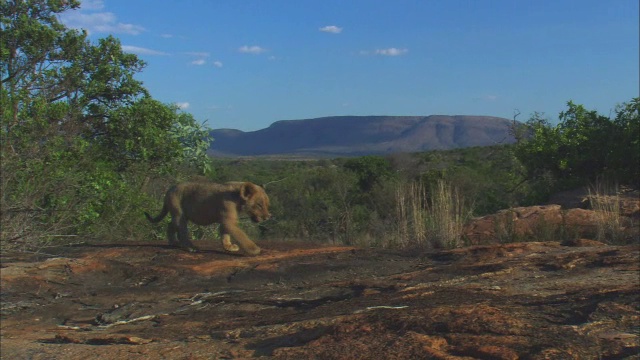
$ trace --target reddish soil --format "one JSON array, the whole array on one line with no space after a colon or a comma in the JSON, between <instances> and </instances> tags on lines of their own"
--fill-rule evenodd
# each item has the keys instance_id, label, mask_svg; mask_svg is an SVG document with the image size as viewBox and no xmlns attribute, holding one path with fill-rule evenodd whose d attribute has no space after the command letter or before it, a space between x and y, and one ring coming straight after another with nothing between
<instances>
[{"instance_id":1,"label":"reddish soil","mask_svg":"<svg viewBox=\"0 0 640 360\"><path fill-rule=\"evenodd\" d=\"M297 243L262 242L264 253L254 258L227 254L214 242L197 244L205 251L191 254L154 243L50 248L44 254L2 253L1 359L226 359L259 357L287 359L637 359L640 348L640 248L636 246L593 246L601 243L585 241L563 246L556 242L535 242L498 245L481 245L455 250L412 254L389 251Z\"/></svg>"}]
</instances>

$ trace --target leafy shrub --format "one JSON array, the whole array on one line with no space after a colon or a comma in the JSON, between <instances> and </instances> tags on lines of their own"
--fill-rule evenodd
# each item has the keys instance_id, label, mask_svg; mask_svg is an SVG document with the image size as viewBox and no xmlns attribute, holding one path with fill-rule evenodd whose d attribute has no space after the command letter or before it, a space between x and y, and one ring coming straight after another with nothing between
<instances>
[{"instance_id":1,"label":"leafy shrub","mask_svg":"<svg viewBox=\"0 0 640 360\"><path fill-rule=\"evenodd\" d=\"M528 121L532 136L517 145L515 154L524 166L527 179L535 181L551 177L558 182L558 188L569 188L587 184L603 176L620 183L638 185L640 180L640 158L638 134L640 130L640 119L638 113L640 109L640 99L636 98L617 108L615 120L601 115L594 111L586 110L584 106L568 102L568 109L560 114L559 123L554 126L547 120L536 114Z\"/></svg>"},{"instance_id":2,"label":"leafy shrub","mask_svg":"<svg viewBox=\"0 0 640 360\"><path fill-rule=\"evenodd\" d=\"M272 212L276 217L277 221L269 227L272 233L281 233L283 238L302 238L320 241L327 240L339 243L351 243L353 239L353 234L357 232L357 228L354 218L356 211L352 200L357 180L355 176L336 167L310 169L291 175L268 189L268 193L272 199Z\"/></svg>"},{"instance_id":3,"label":"leafy shrub","mask_svg":"<svg viewBox=\"0 0 640 360\"><path fill-rule=\"evenodd\" d=\"M351 171L356 174L358 180L358 185L363 192L368 192L376 185L393 174L389 162L384 158L377 156L361 156L363 157L354 158L346 160L343 166L346 169Z\"/></svg>"},{"instance_id":4,"label":"leafy shrub","mask_svg":"<svg viewBox=\"0 0 640 360\"><path fill-rule=\"evenodd\" d=\"M120 240L141 235L143 230L141 210L152 202L144 191L150 178L170 174L179 166L206 171L210 163L206 154L210 141L208 131L189 114L181 112L174 106L163 104L149 97L148 92L134 76L146 65L136 55L124 53L118 39L110 36L91 44L84 32L68 29L58 21L57 14L79 6L79 1L63 1L29 2L19 0L0 3L0 21L3 25L0 36L1 85L0 90L0 176L1 180L0 213L1 232L0 243L1 248L33 248L77 238L99 238L103 240Z\"/></svg>"}]
</instances>

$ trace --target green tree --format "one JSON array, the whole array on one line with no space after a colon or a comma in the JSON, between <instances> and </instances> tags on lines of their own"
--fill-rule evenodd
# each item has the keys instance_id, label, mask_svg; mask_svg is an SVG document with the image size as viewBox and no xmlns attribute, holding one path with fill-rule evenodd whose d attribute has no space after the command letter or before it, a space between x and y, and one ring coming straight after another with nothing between
<instances>
[{"instance_id":1,"label":"green tree","mask_svg":"<svg viewBox=\"0 0 640 360\"><path fill-rule=\"evenodd\" d=\"M582 185L604 175L614 181L630 183L638 181L638 114L639 102L637 98L618 107L616 118L612 120L571 101L567 103L568 109L560 113L558 125L554 126L547 120L536 114L527 122L531 132L530 137L516 145L515 154L525 167L527 177L532 180L550 176L568 186Z\"/></svg>"},{"instance_id":2,"label":"green tree","mask_svg":"<svg viewBox=\"0 0 640 360\"><path fill-rule=\"evenodd\" d=\"M94 45L88 41L86 33L65 28L57 19L56 14L79 7L79 1L53 0L9 0L0 3L1 17L0 58L2 65L2 115L2 136L14 152L21 153L33 151L34 143L39 147L57 137L65 137L67 144L80 141L79 148L83 153L90 149L106 160L117 162L122 171L130 161L148 162L152 165L165 165L171 160L182 160L205 167L206 150L211 140L207 130L188 113L178 112L177 107L162 104L150 98L146 89L134 77L146 64L135 55L124 53L118 39L110 36L100 40Z\"/></svg>"},{"instance_id":3,"label":"green tree","mask_svg":"<svg viewBox=\"0 0 640 360\"><path fill-rule=\"evenodd\" d=\"M54 232L61 233L99 232L96 225L102 226L102 233L109 234L110 221L136 229L134 217L128 213L147 200L139 192L152 173L165 173L185 163L207 170L206 149L210 140L208 131L189 114L179 111L176 107L153 100L135 76L146 64L135 55L124 53L119 40L111 36L91 43L85 32L68 29L58 21L57 14L79 7L79 1L59 0L1 0L0 5L0 144L2 192L1 198L3 211L0 215L3 229L14 228L13 238L25 237L28 229L37 229L46 236Z\"/></svg>"},{"instance_id":4,"label":"green tree","mask_svg":"<svg viewBox=\"0 0 640 360\"><path fill-rule=\"evenodd\" d=\"M181 161L198 169L201 173L210 175L213 171L212 163L207 153L213 139L210 134L210 130L202 124L197 121L190 113L182 112L177 112L177 107L173 107L176 119L170 132L172 139L180 144L181 153L177 158Z\"/></svg>"},{"instance_id":5,"label":"green tree","mask_svg":"<svg viewBox=\"0 0 640 360\"><path fill-rule=\"evenodd\" d=\"M617 145L611 149L611 162L609 165L616 173L620 181L632 184L640 188L640 98L635 98L630 101L619 106L616 111L616 116L614 120L614 129L615 133L613 137Z\"/></svg>"},{"instance_id":6,"label":"green tree","mask_svg":"<svg viewBox=\"0 0 640 360\"><path fill-rule=\"evenodd\" d=\"M64 136L69 139L80 135L87 139L94 139L103 135L108 124L111 111L131 104L147 92L133 76L145 66L135 55L123 53L119 41L112 37L101 39L96 46L87 41L86 33L65 28L57 19L56 14L80 6L78 1L48 0L11 0L0 3L1 22L2 26L0 40L2 71L2 109L2 130L4 139L11 145L13 151L20 152L20 147L49 140L54 136Z\"/></svg>"},{"instance_id":7,"label":"green tree","mask_svg":"<svg viewBox=\"0 0 640 360\"><path fill-rule=\"evenodd\" d=\"M167 172L169 167L182 163L196 167L206 173L211 172L211 164L206 152L212 140L208 129L194 119L191 114L179 111L178 106L165 104L146 96L128 106L118 108L111 111L100 135L96 139L102 147L100 153L106 155L105 159L118 163L118 169L123 170L135 163L144 163L160 172Z\"/></svg>"},{"instance_id":8,"label":"green tree","mask_svg":"<svg viewBox=\"0 0 640 360\"><path fill-rule=\"evenodd\" d=\"M358 184L363 191L367 192L371 190L373 186L380 183L380 181L392 175L391 167L390 163L386 159L379 156L365 156L347 160L344 164L344 168L345 168L355 173L358 179Z\"/></svg>"}]
</instances>

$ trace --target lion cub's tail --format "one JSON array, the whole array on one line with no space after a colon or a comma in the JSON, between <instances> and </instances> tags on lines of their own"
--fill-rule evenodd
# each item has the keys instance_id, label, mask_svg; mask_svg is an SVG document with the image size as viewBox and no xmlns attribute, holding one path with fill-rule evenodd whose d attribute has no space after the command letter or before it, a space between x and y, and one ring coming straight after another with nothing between
<instances>
[{"instance_id":1,"label":"lion cub's tail","mask_svg":"<svg viewBox=\"0 0 640 360\"><path fill-rule=\"evenodd\" d=\"M145 215L148 220L153 223L157 223L159 222L167 215L168 211L168 210L165 204L162 209L160 214L154 218L148 212L144 212Z\"/></svg>"}]
</instances>

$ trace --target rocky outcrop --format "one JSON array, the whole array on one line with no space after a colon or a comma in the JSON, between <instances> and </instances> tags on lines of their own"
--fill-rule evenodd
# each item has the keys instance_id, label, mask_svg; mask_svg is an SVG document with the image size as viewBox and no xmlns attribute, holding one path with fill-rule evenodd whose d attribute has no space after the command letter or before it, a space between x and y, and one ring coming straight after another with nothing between
<instances>
[{"instance_id":1,"label":"rocky outcrop","mask_svg":"<svg viewBox=\"0 0 640 360\"><path fill-rule=\"evenodd\" d=\"M552 241L574 241L581 238L616 243L629 243L638 242L640 235L640 199L637 191L629 191L611 195L591 195L584 188L572 191L557 194L550 199L560 204L554 204L506 209L494 214L474 219L467 224L464 229L464 235L470 244L506 243L517 241L547 240Z\"/></svg>"},{"instance_id":2,"label":"rocky outcrop","mask_svg":"<svg viewBox=\"0 0 640 360\"><path fill-rule=\"evenodd\" d=\"M618 211L620 215L636 219L640 219L640 191L633 189L624 187L616 190L600 191L592 190L586 187L576 189L560 192L553 195L549 199L548 204L558 204L564 209L570 209L577 208L594 210L592 209L596 208L614 210Z\"/></svg>"},{"instance_id":3,"label":"rocky outcrop","mask_svg":"<svg viewBox=\"0 0 640 360\"><path fill-rule=\"evenodd\" d=\"M311 359L631 359L640 352L638 339L640 247L628 246L563 246L557 242L531 242L472 246L458 249L423 253L410 253L291 242L265 242L262 255L250 258L225 254L216 243L198 242L202 253L188 253L153 243L48 248L46 254L2 254L1 350L3 359L227 359L236 358Z\"/></svg>"}]
</instances>

